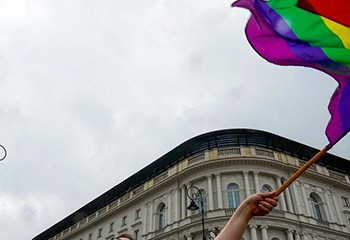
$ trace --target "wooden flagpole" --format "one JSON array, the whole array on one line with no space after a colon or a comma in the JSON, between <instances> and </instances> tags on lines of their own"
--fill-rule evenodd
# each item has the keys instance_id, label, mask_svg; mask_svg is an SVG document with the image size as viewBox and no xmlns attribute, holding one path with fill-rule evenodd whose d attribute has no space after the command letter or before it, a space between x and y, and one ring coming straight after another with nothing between
<instances>
[{"instance_id":1,"label":"wooden flagpole","mask_svg":"<svg viewBox=\"0 0 350 240\"><path fill-rule=\"evenodd\" d=\"M313 157L304 165L296 172L285 182L275 191L277 197L281 192L282 192L293 182L302 174L313 164L323 156L324 156L331 147L332 146L328 145L325 147L320 151Z\"/></svg>"}]
</instances>

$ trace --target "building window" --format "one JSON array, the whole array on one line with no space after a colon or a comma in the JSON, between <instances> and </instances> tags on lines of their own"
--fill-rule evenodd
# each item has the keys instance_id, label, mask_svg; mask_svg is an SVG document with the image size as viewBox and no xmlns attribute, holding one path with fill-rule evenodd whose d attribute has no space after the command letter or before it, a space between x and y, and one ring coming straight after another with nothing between
<instances>
[{"instance_id":1,"label":"building window","mask_svg":"<svg viewBox=\"0 0 350 240\"><path fill-rule=\"evenodd\" d=\"M349 199L346 197L340 197L342 198L342 202L344 207L350 207Z\"/></svg>"},{"instance_id":2,"label":"building window","mask_svg":"<svg viewBox=\"0 0 350 240\"><path fill-rule=\"evenodd\" d=\"M92 234L91 232L88 236L88 240L92 240Z\"/></svg>"},{"instance_id":3,"label":"building window","mask_svg":"<svg viewBox=\"0 0 350 240\"><path fill-rule=\"evenodd\" d=\"M124 216L122 219L122 221L121 226L125 226L127 223L127 216Z\"/></svg>"},{"instance_id":4,"label":"building window","mask_svg":"<svg viewBox=\"0 0 350 240\"><path fill-rule=\"evenodd\" d=\"M114 222L111 222L109 226L109 232L112 232L114 229Z\"/></svg>"},{"instance_id":5,"label":"building window","mask_svg":"<svg viewBox=\"0 0 350 240\"><path fill-rule=\"evenodd\" d=\"M135 212L135 220L140 218L141 216L141 210L139 209L138 208Z\"/></svg>"},{"instance_id":6,"label":"building window","mask_svg":"<svg viewBox=\"0 0 350 240\"><path fill-rule=\"evenodd\" d=\"M264 184L262 187L261 191L265 193L266 192L272 192L273 190L271 186L267 184Z\"/></svg>"},{"instance_id":7,"label":"building window","mask_svg":"<svg viewBox=\"0 0 350 240\"><path fill-rule=\"evenodd\" d=\"M231 208L237 208L239 206L240 202L240 196L239 189L239 185L235 183L231 183L227 186L228 202L228 207Z\"/></svg>"},{"instance_id":8,"label":"building window","mask_svg":"<svg viewBox=\"0 0 350 240\"><path fill-rule=\"evenodd\" d=\"M312 193L310 194L311 204L312 211L313 213L313 217L317 219L322 220L321 206L321 202L319 198L316 194Z\"/></svg>"},{"instance_id":9,"label":"building window","mask_svg":"<svg viewBox=\"0 0 350 240\"><path fill-rule=\"evenodd\" d=\"M158 207L158 229L161 229L165 227L166 217L166 207L164 203L161 203Z\"/></svg>"},{"instance_id":10,"label":"building window","mask_svg":"<svg viewBox=\"0 0 350 240\"><path fill-rule=\"evenodd\" d=\"M101 227L98 231L97 238L103 237L102 236L102 229Z\"/></svg>"},{"instance_id":11,"label":"building window","mask_svg":"<svg viewBox=\"0 0 350 240\"><path fill-rule=\"evenodd\" d=\"M139 240L139 229L135 229L137 230L134 230L134 240Z\"/></svg>"}]
</instances>

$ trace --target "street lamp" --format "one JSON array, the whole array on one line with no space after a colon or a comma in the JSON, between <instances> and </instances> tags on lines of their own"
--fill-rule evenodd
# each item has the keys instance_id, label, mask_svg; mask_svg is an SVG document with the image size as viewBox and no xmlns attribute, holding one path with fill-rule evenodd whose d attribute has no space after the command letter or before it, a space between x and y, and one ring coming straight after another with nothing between
<instances>
[{"instance_id":1,"label":"street lamp","mask_svg":"<svg viewBox=\"0 0 350 240\"><path fill-rule=\"evenodd\" d=\"M199 207L196 203L196 202L194 201L199 200L200 204L201 215L202 231L202 239L205 240L206 240L205 234L204 221L204 211L203 196L201 190L195 186L194 187L193 185L188 188L186 193L188 198L191 200L190 205L186 208L189 210L194 211L199 209ZM197 191L193 192L192 193L192 189L194 189Z\"/></svg>"},{"instance_id":2,"label":"street lamp","mask_svg":"<svg viewBox=\"0 0 350 240\"><path fill-rule=\"evenodd\" d=\"M7 154L6 148L2 145L0 145L0 147L3 153L1 157L0 156L0 161L4 160L6 158Z\"/></svg>"}]
</instances>

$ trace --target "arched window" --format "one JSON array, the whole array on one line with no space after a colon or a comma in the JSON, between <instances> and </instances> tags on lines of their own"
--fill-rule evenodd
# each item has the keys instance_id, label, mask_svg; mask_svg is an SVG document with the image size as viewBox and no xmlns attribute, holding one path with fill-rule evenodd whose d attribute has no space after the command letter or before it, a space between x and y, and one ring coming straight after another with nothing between
<instances>
[{"instance_id":1,"label":"arched window","mask_svg":"<svg viewBox=\"0 0 350 240\"><path fill-rule=\"evenodd\" d=\"M158 207L158 229L161 229L165 227L166 223L166 207L164 203L161 203Z\"/></svg>"},{"instance_id":2,"label":"arched window","mask_svg":"<svg viewBox=\"0 0 350 240\"><path fill-rule=\"evenodd\" d=\"M207 194L205 190L204 189L200 189L200 193L202 197L203 203L203 211L206 212L207 210ZM201 201L200 197L197 200L197 205L199 206L199 210L201 213L202 209Z\"/></svg>"},{"instance_id":3,"label":"arched window","mask_svg":"<svg viewBox=\"0 0 350 240\"><path fill-rule=\"evenodd\" d=\"M228 202L228 207L231 208L237 208L239 206L240 202L239 185L235 183L231 183L227 186Z\"/></svg>"},{"instance_id":4,"label":"arched window","mask_svg":"<svg viewBox=\"0 0 350 240\"><path fill-rule=\"evenodd\" d=\"M311 193L310 195L311 205L313 216L313 217L317 219L322 220L321 203L321 201L318 195L314 193Z\"/></svg>"},{"instance_id":5,"label":"arched window","mask_svg":"<svg viewBox=\"0 0 350 240\"><path fill-rule=\"evenodd\" d=\"M272 192L273 190L271 186L267 184L264 184L262 187L261 191L264 192Z\"/></svg>"},{"instance_id":6,"label":"arched window","mask_svg":"<svg viewBox=\"0 0 350 240\"><path fill-rule=\"evenodd\" d=\"M279 238L275 237L274 237L270 240L281 240Z\"/></svg>"}]
</instances>

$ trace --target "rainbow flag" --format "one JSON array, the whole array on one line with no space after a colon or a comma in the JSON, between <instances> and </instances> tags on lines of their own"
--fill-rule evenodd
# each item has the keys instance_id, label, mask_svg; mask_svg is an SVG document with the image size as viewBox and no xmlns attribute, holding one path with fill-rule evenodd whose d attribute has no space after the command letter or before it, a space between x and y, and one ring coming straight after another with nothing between
<instances>
[{"instance_id":1,"label":"rainbow flag","mask_svg":"<svg viewBox=\"0 0 350 240\"><path fill-rule=\"evenodd\" d=\"M326 134L329 141L329 147L331 147L341 139L350 129L350 10L350 0L272 0L268 1L260 0L239 0L231 5L241 7L251 10L252 15L248 21L245 31L248 40L257 53L270 62L279 65L289 65L309 67L325 72L334 78L339 84L332 96L328 107L331 117L326 129Z\"/></svg>"}]
</instances>

